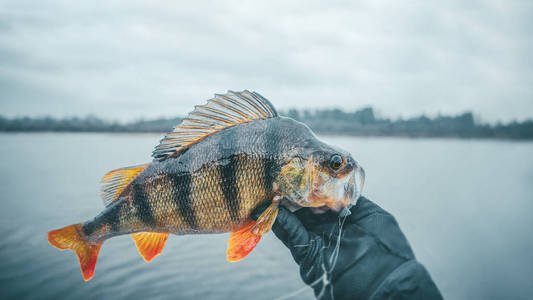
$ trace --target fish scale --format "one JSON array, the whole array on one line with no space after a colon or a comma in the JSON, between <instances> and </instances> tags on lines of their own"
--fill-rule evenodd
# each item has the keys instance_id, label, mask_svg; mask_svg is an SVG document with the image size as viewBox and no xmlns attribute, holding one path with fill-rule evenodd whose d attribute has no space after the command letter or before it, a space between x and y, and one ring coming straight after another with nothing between
<instances>
[{"instance_id":1,"label":"fish scale","mask_svg":"<svg viewBox=\"0 0 533 300\"><path fill-rule=\"evenodd\" d=\"M263 178L265 174L264 168L267 158L256 155L240 155L234 156L230 163L233 164L233 173L225 174L220 170L228 166L220 164L208 165L187 175L166 174L155 180L149 176L140 176L132 185L142 187L147 197L151 213L157 224L147 224L142 220L149 219L145 215L147 211L135 205L124 205L121 212L120 229L118 233L144 230L146 226L151 226L151 230L166 231L177 234L196 232L197 233L209 233L233 231L249 219L250 212L260 204L270 201L271 187L267 187ZM235 195L229 195L224 190L231 189L235 190ZM96 240L110 236L96 236ZM176 162L166 161L162 164L171 164ZM105 233L113 236L112 230ZM234 197L229 201L228 196ZM146 170L147 174L153 170Z\"/></svg>"}]
</instances>

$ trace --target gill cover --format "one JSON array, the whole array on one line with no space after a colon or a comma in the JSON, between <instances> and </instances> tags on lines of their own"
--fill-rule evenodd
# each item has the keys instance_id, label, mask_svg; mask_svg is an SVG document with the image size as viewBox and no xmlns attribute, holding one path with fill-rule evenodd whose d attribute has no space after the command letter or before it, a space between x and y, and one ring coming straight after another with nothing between
<instances>
[{"instance_id":1,"label":"gill cover","mask_svg":"<svg viewBox=\"0 0 533 300\"><path fill-rule=\"evenodd\" d=\"M306 159L302 158L303 154L298 154L292 156L281 168L278 178L278 183L282 197L287 199L294 204L304 207L326 207L338 212L345 207L355 204L360 195L364 182L364 171L355 161L350 154L339 149L335 149L321 144L322 150L315 152ZM330 157L337 156L342 153L342 164L335 169L330 166Z\"/></svg>"},{"instance_id":2,"label":"gill cover","mask_svg":"<svg viewBox=\"0 0 533 300\"><path fill-rule=\"evenodd\" d=\"M294 156L286 162L282 167L278 176L278 180L279 190L282 197L302 206L308 207L313 205L309 200L313 179L313 165L311 156L307 161L303 159L299 156Z\"/></svg>"}]
</instances>

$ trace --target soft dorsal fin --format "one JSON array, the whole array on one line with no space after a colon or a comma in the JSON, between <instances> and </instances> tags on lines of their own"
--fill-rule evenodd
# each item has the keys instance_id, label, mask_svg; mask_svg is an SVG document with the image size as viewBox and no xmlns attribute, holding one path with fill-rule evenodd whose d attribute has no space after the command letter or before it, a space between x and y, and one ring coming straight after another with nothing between
<instances>
[{"instance_id":1,"label":"soft dorsal fin","mask_svg":"<svg viewBox=\"0 0 533 300\"><path fill-rule=\"evenodd\" d=\"M150 164L145 164L143 165L133 166L114 170L109 172L103 177L101 181L102 185L101 190L101 194L104 204L106 207L118 198L118 197L128 184Z\"/></svg>"},{"instance_id":2,"label":"soft dorsal fin","mask_svg":"<svg viewBox=\"0 0 533 300\"><path fill-rule=\"evenodd\" d=\"M160 144L156 147L152 155L156 159L163 160L173 154L195 143L212 134L220 131L226 128L260 119L266 119L279 116L272 104L258 93L245 90L241 92L229 91L224 95L217 94L204 105L196 106L194 110L177 126L161 140Z\"/></svg>"},{"instance_id":3,"label":"soft dorsal fin","mask_svg":"<svg viewBox=\"0 0 533 300\"><path fill-rule=\"evenodd\" d=\"M153 258L161 253L164 247L168 237L169 233L149 232L138 232L131 235L136 245L139 252L143 258L146 262L150 262Z\"/></svg>"}]
</instances>

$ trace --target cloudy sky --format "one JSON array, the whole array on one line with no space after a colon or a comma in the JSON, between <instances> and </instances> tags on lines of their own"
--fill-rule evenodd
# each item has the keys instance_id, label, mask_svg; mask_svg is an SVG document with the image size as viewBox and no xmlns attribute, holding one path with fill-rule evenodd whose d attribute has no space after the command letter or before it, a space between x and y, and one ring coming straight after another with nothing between
<instances>
[{"instance_id":1,"label":"cloudy sky","mask_svg":"<svg viewBox=\"0 0 533 300\"><path fill-rule=\"evenodd\" d=\"M0 4L0 114L7 116L84 116L89 114L126 121L141 118L182 115L218 92L247 89L258 91L280 108L297 107L302 108L339 107L351 110L370 105L386 116L407 117L424 113L434 115L438 113L451 114L471 110L484 121L506 121L533 117L533 1L324 1L169 1L84 1L2 0Z\"/></svg>"}]
</instances>

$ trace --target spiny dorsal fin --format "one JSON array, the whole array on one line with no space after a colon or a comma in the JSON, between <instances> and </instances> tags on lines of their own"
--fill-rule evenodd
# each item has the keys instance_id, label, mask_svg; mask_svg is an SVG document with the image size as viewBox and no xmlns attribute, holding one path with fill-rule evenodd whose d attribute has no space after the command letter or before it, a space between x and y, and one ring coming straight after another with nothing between
<instances>
[{"instance_id":1,"label":"spiny dorsal fin","mask_svg":"<svg viewBox=\"0 0 533 300\"><path fill-rule=\"evenodd\" d=\"M150 262L153 258L161 253L164 247L168 237L169 233L149 232L138 232L131 235L136 245L139 252L143 258L146 262Z\"/></svg>"},{"instance_id":2,"label":"spiny dorsal fin","mask_svg":"<svg viewBox=\"0 0 533 300\"><path fill-rule=\"evenodd\" d=\"M204 105L196 106L194 110L171 132L166 135L155 149L152 155L155 159L163 160L173 154L195 143L212 134L220 131L226 128L260 119L266 119L279 116L272 104L258 93L245 90L241 92L228 91L225 95L217 94Z\"/></svg>"},{"instance_id":3,"label":"spiny dorsal fin","mask_svg":"<svg viewBox=\"0 0 533 300\"><path fill-rule=\"evenodd\" d=\"M101 181L102 185L101 190L101 194L104 204L106 207L118 198L118 197L128 184L150 164L145 164L143 165L133 166L114 170L109 172L105 175Z\"/></svg>"}]
</instances>

